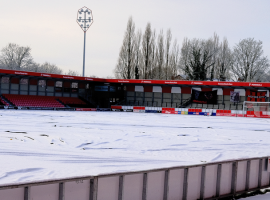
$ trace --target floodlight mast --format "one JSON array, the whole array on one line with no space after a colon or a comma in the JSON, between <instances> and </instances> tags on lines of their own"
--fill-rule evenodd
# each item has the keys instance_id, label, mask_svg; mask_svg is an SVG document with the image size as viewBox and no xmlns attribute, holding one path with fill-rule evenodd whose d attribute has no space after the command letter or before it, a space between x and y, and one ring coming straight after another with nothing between
<instances>
[{"instance_id":1,"label":"floodlight mast","mask_svg":"<svg viewBox=\"0 0 270 200\"><path fill-rule=\"evenodd\" d=\"M78 10L77 17L77 22L81 28L84 32L84 40L83 57L83 70L82 75L84 78L85 74L85 50L86 36L86 32L89 28L92 25L93 21L92 11L88 8L84 6L84 7Z\"/></svg>"}]
</instances>

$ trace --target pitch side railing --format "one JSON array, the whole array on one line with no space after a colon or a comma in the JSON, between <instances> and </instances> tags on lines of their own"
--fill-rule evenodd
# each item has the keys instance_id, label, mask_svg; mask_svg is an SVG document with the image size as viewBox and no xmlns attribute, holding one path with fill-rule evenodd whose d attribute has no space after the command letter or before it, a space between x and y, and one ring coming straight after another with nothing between
<instances>
[{"instance_id":1,"label":"pitch side railing","mask_svg":"<svg viewBox=\"0 0 270 200\"><path fill-rule=\"evenodd\" d=\"M143 171L108 174L93 176L77 177L62 179L13 184L0 185L0 199L3 200L93 200L170 200L180 199L184 200L209 199L217 199L225 197L235 196L235 195L269 187L270 182L269 177L269 157L259 157L257 158L241 159L187 166L183 166Z\"/></svg>"}]
</instances>

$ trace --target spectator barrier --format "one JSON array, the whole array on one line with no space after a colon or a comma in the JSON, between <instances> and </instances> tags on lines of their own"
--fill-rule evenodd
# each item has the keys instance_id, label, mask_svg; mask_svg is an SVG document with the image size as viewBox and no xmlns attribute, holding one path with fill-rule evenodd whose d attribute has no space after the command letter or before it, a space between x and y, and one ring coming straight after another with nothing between
<instances>
[{"instance_id":1,"label":"spectator barrier","mask_svg":"<svg viewBox=\"0 0 270 200\"><path fill-rule=\"evenodd\" d=\"M244 112L240 110L230 110L212 109L208 109L188 108L173 108L153 107L148 107L128 106L122 106L116 105L118 106L111 106L112 111L127 111L141 113L155 113L172 114L193 115L205 115L218 116L239 117L249 117L266 118L270 118L269 112L265 113L267 111L260 111L260 113L252 111L244 111Z\"/></svg>"},{"instance_id":2,"label":"spectator barrier","mask_svg":"<svg viewBox=\"0 0 270 200\"><path fill-rule=\"evenodd\" d=\"M255 158L232 160L194 165L149 170L143 171L105 174L94 176L77 177L62 179L40 181L24 183L0 185L0 199L3 200L100 200L172 200L178 199L187 200L203 200L218 199L226 197L231 197L252 191L269 187L269 174L270 170L269 164L270 160L268 156Z\"/></svg>"}]
</instances>

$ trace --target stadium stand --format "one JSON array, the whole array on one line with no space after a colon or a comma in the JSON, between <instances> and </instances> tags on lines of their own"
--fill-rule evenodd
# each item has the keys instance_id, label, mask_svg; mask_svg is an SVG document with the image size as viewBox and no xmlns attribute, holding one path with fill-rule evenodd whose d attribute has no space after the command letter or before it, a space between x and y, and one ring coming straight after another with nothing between
<instances>
[{"instance_id":1,"label":"stadium stand","mask_svg":"<svg viewBox=\"0 0 270 200\"><path fill-rule=\"evenodd\" d=\"M37 96L21 95L7 94L2 95L16 106L29 107L51 107L60 108L64 108L65 106L56 100L56 97L46 96Z\"/></svg>"}]
</instances>

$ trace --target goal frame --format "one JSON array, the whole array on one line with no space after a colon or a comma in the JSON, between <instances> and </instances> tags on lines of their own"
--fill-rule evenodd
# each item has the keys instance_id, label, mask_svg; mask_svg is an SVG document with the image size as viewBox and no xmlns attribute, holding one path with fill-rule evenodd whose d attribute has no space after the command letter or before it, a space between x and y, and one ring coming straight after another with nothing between
<instances>
[{"instance_id":1,"label":"goal frame","mask_svg":"<svg viewBox=\"0 0 270 200\"><path fill-rule=\"evenodd\" d=\"M263 104L268 104L268 111L265 111L269 113L268 116L270 119L270 102L262 102L248 101L244 101L243 104L243 117L247 117L247 113L244 112L248 111L245 109L249 107L246 106L247 103L253 104L257 104L256 106L252 106L253 108L258 107L260 107L258 104L265 105ZM255 110L254 111L255 113Z\"/></svg>"}]
</instances>

